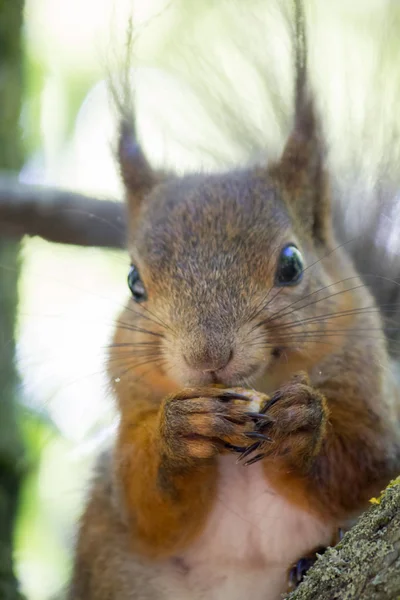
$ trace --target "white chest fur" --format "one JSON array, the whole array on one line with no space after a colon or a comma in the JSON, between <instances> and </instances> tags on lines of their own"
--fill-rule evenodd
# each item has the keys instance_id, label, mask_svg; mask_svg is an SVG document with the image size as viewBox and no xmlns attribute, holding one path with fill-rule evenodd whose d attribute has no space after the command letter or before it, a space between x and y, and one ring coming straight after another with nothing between
<instances>
[{"instance_id":1,"label":"white chest fur","mask_svg":"<svg viewBox=\"0 0 400 600\"><path fill-rule=\"evenodd\" d=\"M329 544L332 538L332 525L323 522L290 503L271 488L259 463L248 467L236 464L235 456L225 456L220 458L220 472L218 498L205 530L200 537L180 559L181 568L169 574L165 598L177 600L248 600L279 600L281 594L286 591L288 567L314 548Z\"/></svg>"}]
</instances>

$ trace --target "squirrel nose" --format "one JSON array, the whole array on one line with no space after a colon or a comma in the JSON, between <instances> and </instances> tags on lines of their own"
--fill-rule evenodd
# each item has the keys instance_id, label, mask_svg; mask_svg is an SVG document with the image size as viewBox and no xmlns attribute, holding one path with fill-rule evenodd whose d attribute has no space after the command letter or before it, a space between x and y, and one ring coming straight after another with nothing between
<instances>
[{"instance_id":1,"label":"squirrel nose","mask_svg":"<svg viewBox=\"0 0 400 600\"><path fill-rule=\"evenodd\" d=\"M191 368L204 373L216 372L222 370L229 364L233 357L233 350L229 347L222 347L217 350L202 349L194 350L185 354L184 357L186 363Z\"/></svg>"}]
</instances>

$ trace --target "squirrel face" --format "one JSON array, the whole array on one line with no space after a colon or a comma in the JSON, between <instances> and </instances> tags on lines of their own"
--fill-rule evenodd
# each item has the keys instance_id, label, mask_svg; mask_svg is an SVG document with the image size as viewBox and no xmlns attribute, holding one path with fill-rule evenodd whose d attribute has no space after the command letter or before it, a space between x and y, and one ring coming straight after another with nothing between
<instances>
[{"instance_id":1,"label":"squirrel face","mask_svg":"<svg viewBox=\"0 0 400 600\"><path fill-rule=\"evenodd\" d=\"M119 160L127 194L131 236L129 247L134 268L130 280L133 296L138 302L131 301L116 332L109 367L112 377L120 379L118 365L141 381L148 380L153 393L171 392L180 387L219 384L228 386L257 384L263 392L284 381L296 371L310 369L342 343L346 328L363 302L352 286L354 272L347 258L335 242L332 230L329 193L319 132L310 102L302 102L280 161L272 165L223 174L162 178L153 172L136 142L131 128L122 126L119 147ZM125 381L119 386L120 394L128 396L131 383ZM125 352L119 359L118 352L122 346Z\"/></svg>"},{"instance_id":2,"label":"squirrel face","mask_svg":"<svg viewBox=\"0 0 400 600\"><path fill-rule=\"evenodd\" d=\"M323 287L322 297L333 292L327 287L336 281L322 259L328 250L322 245L318 246L304 223L295 215L278 178L269 177L260 168L221 175L192 175L156 186L135 214L132 230L131 259L134 266L133 291L139 303L131 307L141 343L158 345L159 360L158 369L178 386L196 386L217 383L230 386L253 383L280 361L287 362L290 357L322 352L318 338L312 343L311 331L321 339L321 332L330 324L316 321L317 316L330 311L329 300L321 304L317 291ZM127 312L124 319L133 317ZM341 303L337 298L335 308Z\"/></svg>"}]
</instances>

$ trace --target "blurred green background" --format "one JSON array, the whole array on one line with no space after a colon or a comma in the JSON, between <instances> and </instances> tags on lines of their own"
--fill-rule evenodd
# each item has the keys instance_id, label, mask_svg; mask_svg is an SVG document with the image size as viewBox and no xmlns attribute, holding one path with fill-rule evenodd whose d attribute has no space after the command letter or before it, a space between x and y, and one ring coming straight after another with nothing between
<instances>
[{"instance_id":1,"label":"blurred green background","mask_svg":"<svg viewBox=\"0 0 400 600\"><path fill-rule=\"evenodd\" d=\"M24 18L24 92L21 127L25 161L19 176L22 182L48 184L109 198L123 197L113 157L116 112L108 94L107 76L117 75L126 57L125 42L129 16L133 16L134 40L131 62L140 136L145 150L154 164L168 165L179 171L224 168L245 162L270 159L278 153L290 125L292 81L289 30L280 10L286 2L259 0L26 0ZM25 239L22 244L22 268L19 285L17 357L21 383L19 391L19 416L28 463L15 539L16 572L28 600L46 600L54 596L67 580L77 520L87 491L92 463L101 446L109 440L117 421L104 372L105 349L115 316L125 300L128 257L116 251L77 248L47 243L39 239ZM326 121L331 161L338 179L362 178L365 186L372 185L384 164L390 174L398 171L400 8L397 2L378 0L328 1L306 1L310 30L310 51L313 80Z\"/></svg>"}]
</instances>

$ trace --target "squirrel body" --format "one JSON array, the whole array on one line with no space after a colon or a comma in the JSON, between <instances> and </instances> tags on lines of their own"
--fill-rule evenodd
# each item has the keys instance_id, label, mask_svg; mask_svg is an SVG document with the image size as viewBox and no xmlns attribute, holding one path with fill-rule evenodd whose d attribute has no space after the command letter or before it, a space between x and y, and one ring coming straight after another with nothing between
<instances>
[{"instance_id":1,"label":"squirrel body","mask_svg":"<svg viewBox=\"0 0 400 600\"><path fill-rule=\"evenodd\" d=\"M220 468L217 499L203 531L195 542L182 552L156 561L137 556L133 560L128 532L121 523L115 507L111 487L111 466L108 458L102 456L102 467L98 474L99 480L95 482L88 510L95 515L99 525L94 531L85 518L82 523L80 547L80 564L76 571L74 598L94 598L101 600L106 598L162 600L242 600L249 597L259 600L275 600L287 589L288 567L311 549L332 543L334 524L322 520L295 506L280 495L268 484L260 464L253 465L252 469L240 468L233 456L224 456L219 458ZM95 595L84 596L82 591L90 590L90 581L103 581ZM101 559L85 563L85 554L92 556L101 554Z\"/></svg>"},{"instance_id":2,"label":"squirrel body","mask_svg":"<svg viewBox=\"0 0 400 600\"><path fill-rule=\"evenodd\" d=\"M103 458L81 526L70 597L76 600L202 598L229 600L248 597L276 600L288 589L288 574L292 565L304 555L332 543L336 530L361 511L397 470L399 464L398 401L390 376L383 332L371 297L355 274L350 261L336 242L322 216L317 231L328 231L325 243L318 244L310 229L320 217L295 220L291 207L292 197L282 186L282 166L260 169L214 176L193 176L159 186L138 211L134 203L132 261L139 265L147 300L135 307L130 302L119 319L108 363L121 416L116 444L108 458ZM306 261L301 291L294 293L294 287L273 287L278 250L290 240L301 248ZM261 443L261 461L246 466L236 459L253 444ZM233 357L227 360L226 339L234 348ZM374 333L373 337L353 335L366 330ZM135 377L122 375L131 368ZM237 387L246 380L250 387Z\"/></svg>"},{"instance_id":3,"label":"squirrel body","mask_svg":"<svg viewBox=\"0 0 400 600\"><path fill-rule=\"evenodd\" d=\"M336 531L358 515L397 472L400 466L399 399L389 368L389 360L379 312L367 288L362 283L344 249L336 242L332 224L329 185L319 127L302 73L298 67L294 126L278 163L220 174L194 174L180 178L154 173L137 145L132 127L122 122L119 151L122 178L126 186L130 229L128 245L132 265L128 280L132 296L118 320L107 366L121 419L113 449L101 458L79 532L69 596L71 600L264 600L277 600L289 589L289 573L294 562L334 542Z\"/></svg>"}]
</instances>

